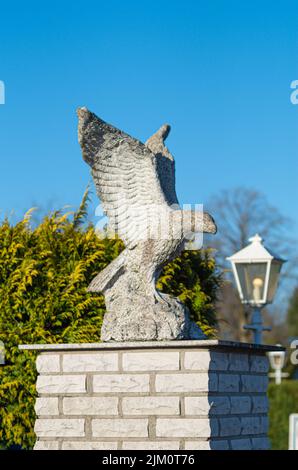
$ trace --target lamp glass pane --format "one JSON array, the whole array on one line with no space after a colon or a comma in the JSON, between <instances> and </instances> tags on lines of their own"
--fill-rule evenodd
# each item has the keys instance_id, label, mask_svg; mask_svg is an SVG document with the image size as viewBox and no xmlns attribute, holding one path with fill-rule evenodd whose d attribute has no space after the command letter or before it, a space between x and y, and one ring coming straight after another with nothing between
<instances>
[{"instance_id":1,"label":"lamp glass pane","mask_svg":"<svg viewBox=\"0 0 298 470\"><path fill-rule=\"evenodd\" d=\"M268 355L270 363L270 365L273 370L277 370L282 369L285 363L285 351L281 351L275 352L269 352Z\"/></svg>"},{"instance_id":2,"label":"lamp glass pane","mask_svg":"<svg viewBox=\"0 0 298 470\"><path fill-rule=\"evenodd\" d=\"M268 292L268 302L272 302L276 291L277 289L280 271L281 269L282 263L277 261L273 261L271 265L269 281Z\"/></svg>"},{"instance_id":3,"label":"lamp glass pane","mask_svg":"<svg viewBox=\"0 0 298 470\"><path fill-rule=\"evenodd\" d=\"M239 281L242 289L243 299L244 301L257 304L264 302L264 294L266 275L267 263L236 263L236 268L238 276Z\"/></svg>"}]
</instances>

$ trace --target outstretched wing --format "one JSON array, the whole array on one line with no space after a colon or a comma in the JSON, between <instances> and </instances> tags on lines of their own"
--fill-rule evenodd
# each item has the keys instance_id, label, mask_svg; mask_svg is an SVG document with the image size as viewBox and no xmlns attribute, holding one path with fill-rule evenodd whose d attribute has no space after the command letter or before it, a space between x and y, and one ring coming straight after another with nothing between
<instances>
[{"instance_id":1,"label":"outstretched wing","mask_svg":"<svg viewBox=\"0 0 298 470\"><path fill-rule=\"evenodd\" d=\"M163 210L169 210L169 204L160 183L156 156L149 148L137 140L103 121L85 108L80 108L78 112L79 120L79 141L82 148L84 160L91 166L92 174L98 195L102 203L104 211L109 218L110 224L129 249L139 241L150 237L148 231L157 224L158 219Z\"/></svg>"},{"instance_id":2,"label":"outstretched wing","mask_svg":"<svg viewBox=\"0 0 298 470\"><path fill-rule=\"evenodd\" d=\"M171 205L179 205L178 199L176 194L175 185L175 163L174 158L164 143L165 140L169 134L171 128L168 124L164 124L158 131L147 140L145 144L156 156L157 170L161 186L165 195L167 202Z\"/></svg>"}]
</instances>

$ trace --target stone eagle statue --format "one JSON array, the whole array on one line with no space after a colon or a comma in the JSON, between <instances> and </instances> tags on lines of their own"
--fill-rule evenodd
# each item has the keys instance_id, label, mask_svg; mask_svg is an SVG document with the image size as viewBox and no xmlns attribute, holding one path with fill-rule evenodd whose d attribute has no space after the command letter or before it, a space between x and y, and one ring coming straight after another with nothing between
<instances>
[{"instance_id":1,"label":"stone eagle statue","mask_svg":"<svg viewBox=\"0 0 298 470\"><path fill-rule=\"evenodd\" d=\"M163 142L169 134L170 126L164 124L145 144L103 121L85 108L78 108L79 123L78 134L84 160L90 165L98 196L109 219L109 226L123 241L126 248L119 256L94 278L87 290L104 293L107 310L103 322L101 335L102 341L136 341L190 339L202 339L204 335L195 323L190 320L188 309L177 299L156 290L156 283L164 265L179 255L187 242L190 233L201 232L216 233L216 226L210 214L194 211L185 211L180 209L175 190L175 166L173 157Z\"/></svg>"}]
</instances>

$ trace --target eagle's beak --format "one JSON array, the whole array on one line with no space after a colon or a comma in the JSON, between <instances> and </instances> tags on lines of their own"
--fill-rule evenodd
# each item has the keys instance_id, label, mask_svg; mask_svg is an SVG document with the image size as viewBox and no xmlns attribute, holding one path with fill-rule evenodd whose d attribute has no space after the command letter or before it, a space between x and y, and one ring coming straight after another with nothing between
<instances>
[{"instance_id":1,"label":"eagle's beak","mask_svg":"<svg viewBox=\"0 0 298 470\"><path fill-rule=\"evenodd\" d=\"M204 232L207 233L216 234L217 232L217 226L212 216L208 213L204 212L203 222L204 224Z\"/></svg>"}]
</instances>

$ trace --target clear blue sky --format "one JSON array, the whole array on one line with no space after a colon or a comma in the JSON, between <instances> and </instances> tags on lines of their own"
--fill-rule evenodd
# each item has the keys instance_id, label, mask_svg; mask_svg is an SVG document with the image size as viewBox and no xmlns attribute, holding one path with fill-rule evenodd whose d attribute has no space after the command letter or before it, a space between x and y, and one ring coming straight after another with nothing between
<instances>
[{"instance_id":1,"label":"clear blue sky","mask_svg":"<svg viewBox=\"0 0 298 470\"><path fill-rule=\"evenodd\" d=\"M66 204L77 205L90 178L89 169L82 159L77 140L77 123L75 111L78 106L87 106L101 117L142 140L147 139L164 121L173 125L168 144L176 159L178 192L181 202L189 203L204 202L220 189L243 185L257 188L266 194L270 202L286 214L297 220L298 185L297 181L298 107L290 103L290 83L298 77L298 26L297 1L214 0L210 1L91 1L85 2L63 1L29 1L23 2L2 2L0 14L0 79L6 84L6 104L0 106L0 207L3 213L14 211L18 216L33 205L58 207ZM298 234L297 224L293 233Z\"/></svg>"}]
</instances>

